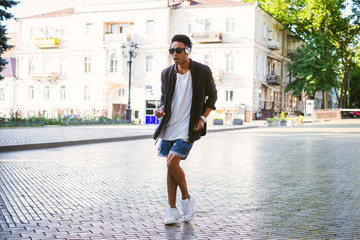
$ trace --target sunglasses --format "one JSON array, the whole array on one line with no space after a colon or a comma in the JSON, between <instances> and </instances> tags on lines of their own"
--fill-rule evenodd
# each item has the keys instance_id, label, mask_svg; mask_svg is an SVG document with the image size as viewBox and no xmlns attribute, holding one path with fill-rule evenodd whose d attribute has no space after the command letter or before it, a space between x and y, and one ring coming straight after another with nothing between
<instances>
[{"instance_id":1,"label":"sunglasses","mask_svg":"<svg viewBox=\"0 0 360 240\"><path fill-rule=\"evenodd\" d=\"M186 49L184 48L179 48L173 49L175 48L170 48L169 51L170 54L174 54L175 51L178 55L179 54L184 50Z\"/></svg>"}]
</instances>

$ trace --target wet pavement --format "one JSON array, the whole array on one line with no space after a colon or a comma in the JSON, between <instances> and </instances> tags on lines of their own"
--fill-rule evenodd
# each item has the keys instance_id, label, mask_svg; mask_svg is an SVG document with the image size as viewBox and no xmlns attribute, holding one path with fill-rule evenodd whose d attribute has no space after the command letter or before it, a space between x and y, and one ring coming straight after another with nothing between
<instances>
[{"instance_id":1,"label":"wet pavement","mask_svg":"<svg viewBox=\"0 0 360 240\"><path fill-rule=\"evenodd\" d=\"M44 149L0 153L0 239L301 239L360 239L360 121L349 120L293 127L259 128L211 132L195 144L188 158L181 163L187 176L189 191L197 200L195 219L187 224L180 222L171 226L163 226L164 208L167 202L166 187L166 166L164 158L157 157L156 147L152 139L146 139Z\"/></svg>"}]
</instances>

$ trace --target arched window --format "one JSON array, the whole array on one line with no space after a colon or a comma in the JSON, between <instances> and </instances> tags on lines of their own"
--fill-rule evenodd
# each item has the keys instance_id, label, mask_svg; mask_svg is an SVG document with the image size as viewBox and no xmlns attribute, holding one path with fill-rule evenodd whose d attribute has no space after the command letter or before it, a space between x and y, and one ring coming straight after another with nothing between
<instances>
[{"instance_id":1,"label":"arched window","mask_svg":"<svg viewBox=\"0 0 360 240\"><path fill-rule=\"evenodd\" d=\"M118 71L118 59L116 54L114 52L110 57L110 72L113 73Z\"/></svg>"}]
</instances>

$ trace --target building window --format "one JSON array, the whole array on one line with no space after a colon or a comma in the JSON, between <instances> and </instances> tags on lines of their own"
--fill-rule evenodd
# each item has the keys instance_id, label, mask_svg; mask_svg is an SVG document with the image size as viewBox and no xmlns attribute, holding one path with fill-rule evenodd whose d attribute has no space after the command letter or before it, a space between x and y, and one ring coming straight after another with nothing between
<instances>
[{"instance_id":1,"label":"building window","mask_svg":"<svg viewBox=\"0 0 360 240\"><path fill-rule=\"evenodd\" d=\"M259 56L256 56L256 73L259 74L260 73L259 70L260 72L259 63Z\"/></svg>"},{"instance_id":2,"label":"building window","mask_svg":"<svg viewBox=\"0 0 360 240\"><path fill-rule=\"evenodd\" d=\"M50 90L49 86L45 86L44 89L44 100L49 100L50 98Z\"/></svg>"},{"instance_id":3,"label":"building window","mask_svg":"<svg viewBox=\"0 0 360 240\"><path fill-rule=\"evenodd\" d=\"M146 23L146 33L153 33L154 31L154 20L147 20Z\"/></svg>"},{"instance_id":4,"label":"building window","mask_svg":"<svg viewBox=\"0 0 360 240\"><path fill-rule=\"evenodd\" d=\"M86 27L85 32L86 36L91 36L93 32L93 23L86 23L85 29Z\"/></svg>"},{"instance_id":5,"label":"building window","mask_svg":"<svg viewBox=\"0 0 360 240\"><path fill-rule=\"evenodd\" d=\"M230 54L226 56L226 71L233 72L234 70L235 59L234 59L233 55Z\"/></svg>"},{"instance_id":6,"label":"building window","mask_svg":"<svg viewBox=\"0 0 360 240\"><path fill-rule=\"evenodd\" d=\"M60 100L65 100L66 98L66 87L65 86L61 86L60 91Z\"/></svg>"},{"instance_id":7,"label":"building window","mask_svg":"<svg viewBox=\"0 0 360 240\"><path fill-rule=\"evenodd\" d=\"M44 37L46 38L50 38L51 33L50 28L49 26L46 26L44 32Z\"/></svg>"},{"instance_id":8,"label":"building window","mask_svg":"<svg viewBox=\"0 0 360 240\"><path fill-rule=\"evenodd\" d=\"M267 27L265 23L264 22L263 29L263 38L266 39L267 39Z\"/></svg>"},{"instance_id":9,"label":"building window","mask_svg":"<svg viewBox=\"0 0 360 240\"><path fill-rule=\"evenodd\" d=\"M263 63L262 72L264 76L266 74L267 62L266 58L264 56L263 59Z\"/></svg>"},{"instance_id":10,"label":"building window","mask_svg":"<svg viewBox=\"0 0 360 240\"><path fill-rule=\"evenodd\" d=\"M192 20L186 20L185 25L185 31L187 34L191 34L193 31L193 25Z\"/></svg>"},{"instance_id":11,"label":"building window","mask_svg":"<svg viewBox=\"0 0 360 240\"><path fill-rule=\"evenodd\" d=\"M147 55L146 58L146 72L152 72L153 70L153 55Z\"/></svg>"},{"instance_id":12,"label":"building window","mask_svg":"<svg viewBox=\"0 0 360 240\"><path fill-rule=\"evenodd\" d=\"M268 30L268 39L270 42L273 38L272 28L269 27Z\"/></svg>"},{"instance_id":13,"label":"building window","mask_svg":"<svg viewBox=\"0 0 360 240\"><path fill-rule=\"evenodd\" d=\"M34 39L36 35L36 28L32 27L31 26L29 36L29 40L34 40Z\"/></svg>"},{"instance_id":14,"label":"building window","mask_svg":"<svg viewBox=\"0 0 360 240\"><path fill-rule=\"evenodd\" d=\"M146 85L145 88L145 92L147 96L149 96L153 95L152 86L150 85Z\"/></svg>"},{"instance_id":15,"label":"building window","mask_svg":"<svg viewBox=\"0 0 360 240\"><path fill-rule=\"evenodd\" d=\"M235 22L234 18L227 18L226 21L226 32L235 32Z\"/></svg>"},{"instance_id":16,"label":"building window","mask_svg":"<svg viewBox=\"0 0 360 240\"><path fill-rule=\"evenodd\" d=\"M89 57L85 57L84 60L85 67L84 72L87 73L91 72L91 58Z\"/></svg>"},{"instance_id":17,"label":"building window","mask_svg":"<svg viewBox=\"0 0 360 240\"><path fill-rule=\"evenodd\" d=\"M113 34L120 34L125 33L127 32L128 24L117 23L113 23L111 24L110 25L110 32Z\"/></svg>"},{"instance_id":18,"label":"building window","mask_svg":"<svg viewBox=\"0 0 360 240\"><path fill-rule=\"evenodd\" d=\"M61 26L60 33L60 39L64 39L66 37L65 33L66 35L66 27L65 26Z\"/></svg>"},{"instance_id":19,"label":"building window","mask_svg":"<svg viewBox=\"0 0 360 240\"><path fill-rule=\"evenodd\" d=\"M50 59L47 55L46 57L45 57L42 59L43 61L42 60L43 64L43 72L49 72L48 69L49 71Z\"/></svg>"},{"instance_id":20,"label":"building window","mask_svg":"<svg viewBox=\"0 0 360 240\"><path fill-rule=\"evenodd\" d=\"M59 63L59 74L61 75L65 74L64 63L64 58L60 58Z\"/></svg>"},{"instance_id":21,"label":"building window","mask_svg":"<svg viewBox=\"0 0 360 240\"><path fill-rule=\"evenodd\" d=\"M90 87L88 86L84 86L84 100L90 100Z\"/></svg>"},{"instance_id":22,"label":"building window","mask_svg":"<svg viewBox=\"0 0 360 240\"><path fill-rule=\"evenodd\" d=\"M292 76L290 72L288 72L288 83L291 83L292 81Z\"/></svg>"},{"instance_id":23,"label":"building window","mask_svg":"<svg viewBox=\"0 0 360 240\"><path fill-rule=\"evenodd\" d=\"M125 95L125 89L121 88L118 90L118 97L124 97Z\"/></svg>"},{"instance_id":24,"label":"building window","mask_svg":"<svg viewBox=\"0 0 360 240\"><path fill-rule=\"evenodd\" d=\"M29 100L33 100L34 98L34 86L29 86L28 91L28 98Z\"/></svg>"},{"instance_id":25,"label":"building window","mask_svg":"<svg viewBox=\"0 0 360 240\"><path fill-rule=\"evenodd\" d=\"M212 55L211 55L208 54L204 56L204 64L210 67L211 69L213 65L213 59Z\"/></svg>"},{"instance_id":26,"label":"building window","mask_svg":"<svg viewBox=\"0 0 360 240\"><path fill-rule=\"evenodd\" d=\"M233 102L233 90L226 90L226 97L225 101L228 102Z\"/></svg>"},{"instance_id":27,"label":"building window","mask_svg":"<svg viewBox=\"0 0 360 240\"><path fill-rule=\"evenodd\" d=\"M118 59L116 54L114 52L110 57L110 72L113 73L118 71Z\"/></svg>"},{"instance_id":28,"label":"building window","mask_svg":"<svg viewBox=\"0 0 360 240\"><path fill-rule=\"evenodd\" d=\"M5 89L4 88L0 88L0 102L4 102L5 100Z\"/></svg>"},{"instance_id":29,"label":"building window","mask_svg":"<svg viewBox=\"0 0 360 240\"><path fill-rule=\"evenodd\" d=\"M204 28L205 32L211 32L212 30L212 19L205 19L204 22Z\"/></svg>"},{"instance_id":30,"label":"building window","mask_svg":"<svg viewBox=\"0 0 360 240\"><path fill-rule=\"evenodd\" d=\"M29 66L28 73L30 74L34 72L35 65L34 64L34 60L33 59L29 59Z\"/></svg>"}]
</instances>

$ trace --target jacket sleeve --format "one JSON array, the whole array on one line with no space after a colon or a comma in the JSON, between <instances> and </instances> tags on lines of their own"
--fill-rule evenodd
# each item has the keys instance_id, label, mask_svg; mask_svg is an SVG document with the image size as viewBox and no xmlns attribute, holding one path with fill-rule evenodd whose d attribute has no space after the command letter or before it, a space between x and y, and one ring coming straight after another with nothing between
<instances>
[{"instance_id":1,"label":"jacket sleeve","mask_svg":"<svg viewBox=\"0 0 360 240\"><path fill-rule=\"evenodd\" d=\"M165 70L161 72L161 94L160 103L160 107L165 104L165 83L166 75Z\"/></svg>"},{"instance_id":2,"label":"jacket sleeve","mask_svg":"<svg viewBox=\"0 0 360 240\"><path fill-rule=\"evenodd\" d=\"M208 71L207 72L205 81L205 94L207 97L205 104L205 107L208 107L214 110L216 109L215 104L217 100L217 94L216 85L215 85L211 70L209 69L211 68L207 68Z\"/></svg>"}]
</instances>

